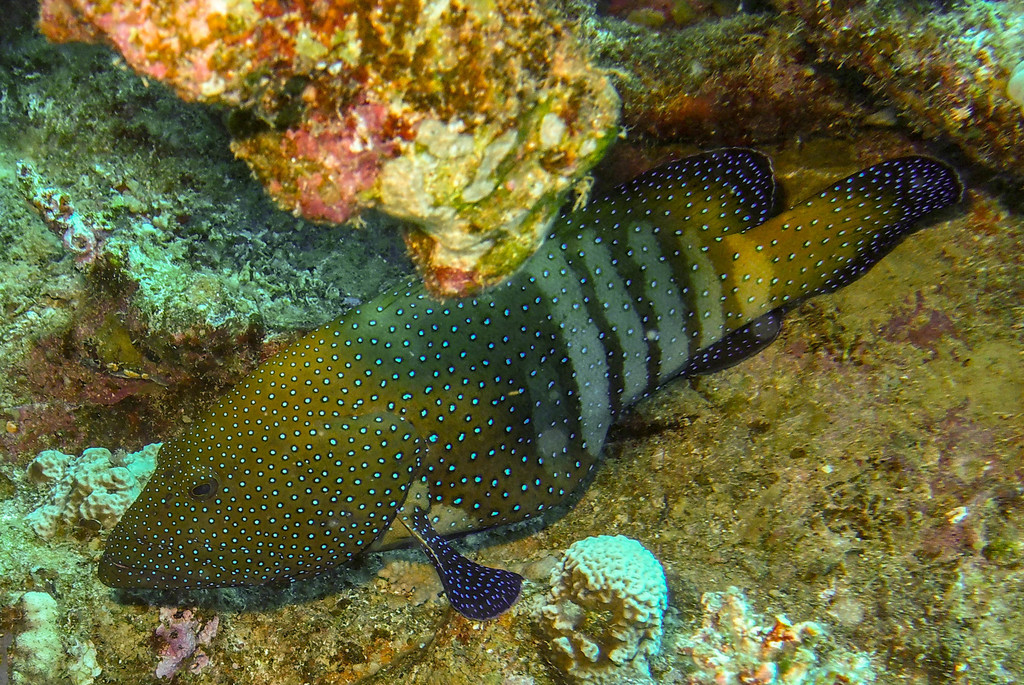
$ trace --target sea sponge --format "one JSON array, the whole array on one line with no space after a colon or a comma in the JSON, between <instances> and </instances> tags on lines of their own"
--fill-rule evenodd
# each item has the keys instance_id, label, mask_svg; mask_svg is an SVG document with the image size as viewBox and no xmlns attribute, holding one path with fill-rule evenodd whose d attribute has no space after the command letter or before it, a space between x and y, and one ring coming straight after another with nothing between
<instances>
[{"instance_id":1,"label":"sea sponge","mask_svg":"<svg viewBox=\"0 0 1024 685\"><path fill-rule=\"evenodd\" d=\"M114 455L105 448L88 448L78 457L50 450L40 453L28 468L29 478L38 483L52 486L50 500L25 517L29 525L41 538L49 539L56 535L62 525L95 530L112 528L137 496L155 468L157 453L162 443L154 443L135 453Z\"/></svg>"},{"instance_id":2,"label":"sea sponge","mask_svg":"<svg viewBox=\"0 0 1024 685\"><path fill-rule=\"evenodd\" d=\"M656 558L637 541L623 536L595 536L573 543L551 575L552 587L537 615L541 634L548 639L549 660L564 676L573 681L601 683L650 682L650 668L648 659L660 652L664 613L667 607L667 587L663 568Z\"/></svg>"}]
</instances>

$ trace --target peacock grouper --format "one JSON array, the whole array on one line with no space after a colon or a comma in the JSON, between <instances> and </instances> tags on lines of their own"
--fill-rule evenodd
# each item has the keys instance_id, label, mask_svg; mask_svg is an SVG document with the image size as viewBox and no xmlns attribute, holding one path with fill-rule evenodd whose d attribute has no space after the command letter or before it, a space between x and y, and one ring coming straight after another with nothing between
<instances>
[{"instance_id":1,"label":"peacock grouper","mask_svg":"<svg viewBox=\"0 0 1024 685\"><path fill-rule=\"evenodd\" d=\"M723 148L658 167L560 219L542 248L507 283L467 299L438 303L418 284L405 285L308 334L260 366L160 452L157 471L107 540L98 575L108 586L146 588L202 588L249 585L313 576L376 548L415 538L434 563L453 608L471 619L490 619L513 606L522 580L513 572L480 566L452 549L448 537L537 517L577 493L598 461L609 427L623 410L674 378L722 369L762 349L776 339L784 313L808 298L836 290L861 276L915 229L918 220L961 199L962 187L955 171L940 161L916 155L882 162L834 184L772 219L775 184L771 161L757 151Z\"/></svg>"}]
</instances>

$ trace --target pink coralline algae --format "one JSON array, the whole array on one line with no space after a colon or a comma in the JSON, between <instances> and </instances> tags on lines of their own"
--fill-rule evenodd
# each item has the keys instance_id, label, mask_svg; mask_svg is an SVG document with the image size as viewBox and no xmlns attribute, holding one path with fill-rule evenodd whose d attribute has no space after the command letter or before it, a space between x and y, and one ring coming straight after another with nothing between
<instances>
[{"instance_id":1,"label":"pink coralline algae","mask_svg":"<svg viewBox=\"0 0 1024 685\"><path fill-rule=\"evenodd\" d=\"M154 632L154 637L160 642L158 653L161 659L155 671L156 676L160 678L172 678L188 661L188 670L192 673L198 673L210 664L210 659L201 647L209 644L216 635L219 627L219 618L215 617L203 624L187 609L181 610L164 607L160 609L160 624Z\"/></svg>"},{"instance_id":2,"label":"pink coralline algae","mask_svg":"<svg viewBox=\"0 0 1024 685\"><path fill-rule=\"evenodd\" d=\"M141 3L123 0L43 0L39 27L51 40L103 42L115 48L140 75L169 84L183 99L230 106L234 153L246 161L280 206L316 221L343 222L366 207L375 207L411 223L405 242L430 288L441 296L459 296L504 279L538 247L570 187L590 169L616 134L620 102L605 73L595 67L562 18L539 0L497 0L485 3L422 3L415 0L349 0L328 3L311 0L161 0Z\"/></svg>"}]
</instances>

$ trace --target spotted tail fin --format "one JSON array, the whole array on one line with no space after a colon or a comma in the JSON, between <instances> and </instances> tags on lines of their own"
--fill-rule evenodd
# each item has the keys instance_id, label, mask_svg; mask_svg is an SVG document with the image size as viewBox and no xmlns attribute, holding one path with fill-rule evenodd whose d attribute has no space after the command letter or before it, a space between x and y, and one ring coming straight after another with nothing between
<instances>
[{"instance_id":1,"label":"spotted tail fin","mask_svg":"<svg viewBox=\"0 0 1024 685\"><path fill-rule=\"evenodd\" d=\"M727 236L709 248L708 258L717 265L722 276L719 285L726 327L733 330L773 309L786 310L808 297L834 291L860 277L917 228L915 223L930 213L952 205L962 197L962 186L956 172L942 161L914 155L879 163L836 183L762 225L743 234Z\"/></svg>"}]
</instances>

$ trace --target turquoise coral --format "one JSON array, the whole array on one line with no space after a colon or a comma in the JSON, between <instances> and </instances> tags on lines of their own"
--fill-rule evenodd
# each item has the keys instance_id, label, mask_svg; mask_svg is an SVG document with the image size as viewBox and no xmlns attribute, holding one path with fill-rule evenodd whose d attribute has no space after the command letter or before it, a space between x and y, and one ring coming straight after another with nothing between
<instances>
[{"instance_id":1,"label":"turquoise coral","mask_svg":"<svg viewBox=\"0 0 1024 685\"><path fill-rule=\"evenodd\" d=\"M537 615L540 632L546 637L551 662L562 675L578 682L603 683L652 682L649 660L660 653L664 614L667 608L668 592L663 568L656 558L636 540L622 536L601 535L578 541L569 547L551 575L551 589Z\"/></svg>"}]
</instances>

